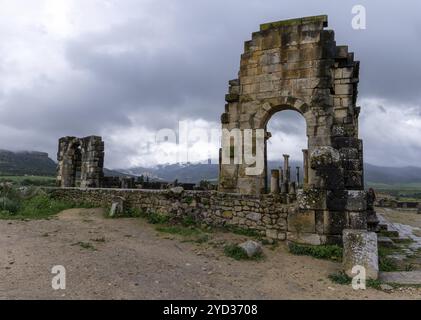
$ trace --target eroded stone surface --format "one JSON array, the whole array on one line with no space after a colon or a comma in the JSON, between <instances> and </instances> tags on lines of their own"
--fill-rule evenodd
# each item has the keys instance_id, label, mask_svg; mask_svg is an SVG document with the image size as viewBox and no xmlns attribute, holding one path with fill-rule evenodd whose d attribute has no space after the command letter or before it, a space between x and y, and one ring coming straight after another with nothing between
<instances>
[{"instance_id":1,"label":"eroded stone surface","mask_svg":"<svg viewBox=\"0 0 421 320\"><path fill-rule=\"evenodd\" d=\"M366 271L366 275L367 279L377 279L379 271L378 261L378 257L377 234L373 232L369 232L362 230L356 230L346 229L343 233L343 266L346 274L351 277L355 276L351 270L356 266L363 266Z\"/></svg>"}]
</instances>

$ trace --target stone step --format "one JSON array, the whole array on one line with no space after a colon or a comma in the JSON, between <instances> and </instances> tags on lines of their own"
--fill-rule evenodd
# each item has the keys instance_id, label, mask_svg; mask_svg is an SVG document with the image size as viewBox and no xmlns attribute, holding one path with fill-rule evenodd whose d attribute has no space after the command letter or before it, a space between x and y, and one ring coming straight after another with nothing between
<instances>
[{"instance_id":1,"label":"stone step","mask_svg":"<svg viewBox=\"0 0 421 320\"><path fill-rule=\"evenodd\" d=\"M390 238L386 237L379 236L378 239L378 245L383 247L387 247L390 248L395 246L395 243Z\"/></svg>"},{"instance_id":2,"label":"stone step","mask_svg":"<svg viewBox=\"0 0 421 320\"><path fill-rule=\"evenodd\" d=\"M391 237L393 238L389 238L395 243L407 243L413 241L410 238L406 237Z\"/></svg>"},{"instance_id":3,"label":"stone step","mask_svg":"<svg viewBox=\"0 0 421 320\"><path fill-rule=\"evenodd\" d=\"M379 278L382 282L399 284L404 285L421 285L421 271L410 271L408 272L380 272L379 277Z\"/></svg>"},{"instance_id":4,"label":"stone step","mask_svg":"<svg viewBox=\"0 0 421 320\"><path fill-rule=\"evenodd\" d=\"M389 230L387 231L381 231L381 236L393 238L399 238L399 232L395 230Z\"/></svg>"},{"instance_id":5,"label":"stone step","mask_svg":"<svg viewBox=\"0 0 421 320\"><path fill-rule=\"evenodd\" d=\"M388 228L387 224L382 223L381 222L378 226L381 231L387 231L388 229Z\"/></svg>"}]
</instances>

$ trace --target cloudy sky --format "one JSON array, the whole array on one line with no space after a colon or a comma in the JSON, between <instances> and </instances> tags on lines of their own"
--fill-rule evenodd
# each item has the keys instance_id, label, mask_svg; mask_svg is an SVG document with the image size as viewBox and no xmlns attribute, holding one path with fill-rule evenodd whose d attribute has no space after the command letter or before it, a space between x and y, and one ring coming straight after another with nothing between
<instances>
[{"instance_id":1,"label":"cloudy sky","mask_svg":"<svg viewBox=\"0 0 421 320\"><path fill-rule=\"evenodd\" d=\"M106 165L112 168L139 165L145 166L168 161L152 144L158 131L166 128L176 130L181 120L190 128L208 130L219 127L220 114L224 111L224 96L227 90L227 81L236 77L244 41L251 39L251 33L258 30L260 23L310 15L329 14L329 28L335 29L337 44L348 44L362 64L359 103L362 107L360 134L365 143L365 160L369 163L394 166L421 165L421 35L420 2L409 0L393 1L371 0L367 1L293 0L15 0L0 0L0 148L12 150L38 150L48 152L55 159L58 138L65 135L84 136L94 134L103 136L106 143ZM286 151L298 158L305 141L303 120L293 113L279 113L269 124L274 137L269 148L271 159ZM354 30L351 25L352 6L365 5L367 12L367 30ZM189 153L189 160L209 157L202 142L193 140L196 152ZM171 151L174 146L167 142L164 150Z\"/></svg>"}]
</instances>

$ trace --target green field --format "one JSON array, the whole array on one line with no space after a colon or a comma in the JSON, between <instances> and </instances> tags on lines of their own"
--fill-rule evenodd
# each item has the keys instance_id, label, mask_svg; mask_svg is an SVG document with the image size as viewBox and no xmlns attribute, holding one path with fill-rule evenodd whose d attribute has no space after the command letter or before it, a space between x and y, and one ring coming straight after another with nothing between
<instances>
[{"instance_id":1,"label":"green field","mask_svg":"<svg viewBox=\"0 0 421 320\"><path fill-rule=\"evenodd\" d=\"M402 201L417 201L421 200L421 183L404 183L394 184L374 183L368 182L367 185L368 188L372 188L378 193L382 193L390 195L397 198Z\"/></svg>"},{"instance_id":2,"label":"green field","mask_svg":"<svg viewBox=\"0 0 421 320\"><path fill-rule=\"evenodd\" d=\"M27 175L23 176L0 176L0 183L5 182L11 182L15 185L22 186L55 186L56 182L56 178L52 176L36 176Z\"/></svg>"}]
</instances>

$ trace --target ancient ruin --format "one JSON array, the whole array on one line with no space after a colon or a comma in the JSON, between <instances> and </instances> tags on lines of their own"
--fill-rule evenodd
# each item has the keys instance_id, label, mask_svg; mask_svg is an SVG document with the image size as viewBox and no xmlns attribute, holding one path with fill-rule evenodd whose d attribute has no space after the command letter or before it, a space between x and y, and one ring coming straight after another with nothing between
<instances>
[{"instance_id":1,"label":"ancient ruin","mask_svg":"<svg viewBox=\"0 0 421 320\"><path fill-rule=\"evenodd\" d=\"M307 127L308 149L303 151L304 159L304 187L292 196L295 186L290 183L290 171L287 154L284 161L283 178L280 188L276 187L279 174L272 172L271 182L273 195L282 190L277 200L287 203L297 197L297 212L288 217L289 233L291 238L313 243L335 242L340 240L343 229L347 227L366 229L366 196L363 179L363 143L358 137L358 117L361 109L357 105L357 87L359 80L359 62L354 60L354 54L349 52L347 46L337 46L334 35L334 31L325 29L328 23L326 15L268 23L260 26L260 31L253 33L250 41L245 42L244 51L241 57L239 77L229 82L229 92L226 96L225 112L221 118L223 128L228 130L265 129L265 143L272 135L266 131L267 124L273 114L285 110L293 110L298 112L305 118ZM266 193L267 169L258 176L246 175L246 169L254 165L240 164L221 164L219 191L261 196ZM222 148L232 148L230 144Z\"/></svg>"},{"instance_id":2,"label":"ancient ruin","mask_svg":"<svg viewBox=\"0 0 421 320\"><path fill-rule=\"evenodd\" d=\"M374 230L377 222L371 199L364 190L363 173L363 152L362 141L358 137L358 118L360 109L357 105L357 86L359 79L359 64L345 46L337 46L332 29L327 31L327 15L262 24L259 31L252 34L252 40L245 42L245 51L241 58L239 78L231 81L225 112L222 116L222 128L229 130L264 129L265 155L266 160L266 142L272 136L267 130L267 124L274 113L286 110L295 110L303 116L307 125L308 148L303 151L302 184L300 180L300 167L296 168L294 180L288 154L284 154L283 169L272 171L268 182L266 163L263 171L257 175L247 175L247 169L253 165L220 162L219 191L208 191L174 192L170 189L151 192L146 190L129 191L105 190L92 191L75 190L71 193L56 192L61 197L76 198L99 204L109 203L114 196L125 198L125 207L136 207L146 212L152 211L177 216L188 215L210 224L238 226L259 231L263 235L269 238L314 244L341 243L343 230L367 230L367 216L370 216L369 229ZM84 188L115 187L123 189L137 188L134 178L103 178L104 144L99 136L82 138L68 137L60 139L58 158L58 182L61 187L76 187L77 171L80 171L80 186ZM231 154L232 144L223 142L221 153L227 150Z\"/></svg>"},{"instance_id":3,"label":"ancient ruin","mask_svg":"<svg viewBox=\"0 0 421 320\"><path fill-rule=\"evenodd\" d=\"M58 161L57 184L61 187L72 187L79 186L83 188L98 188L102 186L102 181L104 176L103 172L104 160L104 143L101 137L95 136L89 136L84 138L68 137L64 137L59 140Z\"/></svg>"}]
</instances>

